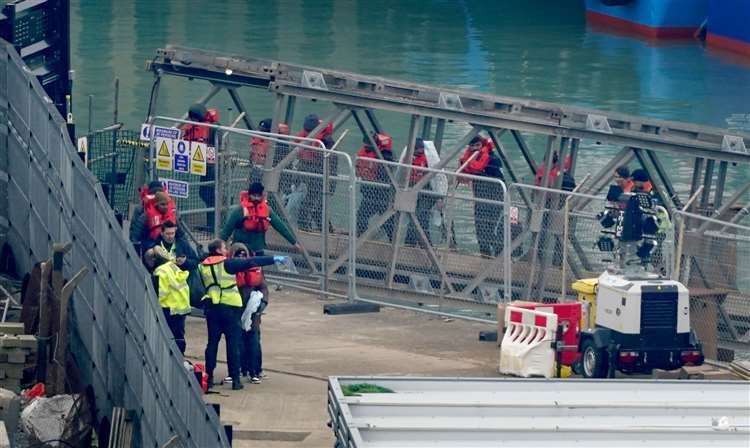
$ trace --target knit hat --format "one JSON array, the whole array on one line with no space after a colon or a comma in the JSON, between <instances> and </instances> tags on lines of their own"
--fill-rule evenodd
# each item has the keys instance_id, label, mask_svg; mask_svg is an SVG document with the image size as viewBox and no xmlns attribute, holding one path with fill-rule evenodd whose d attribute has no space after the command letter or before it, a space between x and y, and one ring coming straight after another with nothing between
<instances>
[{"instance_id":1,"label":"knit hat","mask_svg":"<svg viewBox=\"0 0 750 448\"><path fill-rule=\"evenodd\" d=\"M272 120L273 119L267 118L262 120L259 123L259 130L263 132L271 132Z\"/></svg>"},{"instance_id":2,"label":"knit hat","mask_svg":"<svg viewBox=\"0 0 750 448\"><path fill-rule=\"evenodd\" d=\"M642 169L637 169L632 172L632 177L633 181L642 182L646 182L650 179L646 171Z\"/></svg>"},{"instance_id":3,"label":"knit hat","mask_svg":"<svg viewBox=\"0 0 750 448\"><path fill-rule=\"evenodd\" d=\"M258 182L252 182L249 186L248 190L248 194L262 194L264 191L264 187L262 183Z\"/></svg>"},{"instance_id":4,"label":"knit hat","mask_svg":"<svg viewBox=\"0 0 750 448\"><path fill-rule=\"evenodd\" d=\"M318 126L320 122L320 118L315 114L311 114L307 116L306 116L304 120L303 127L306 132L311 132Z\"/></svg>"},{"instance_id":5,"label":"knit hat","mask_svg":"<svg viewBox=\"0 0 750 448\"><path fill-rule=\"evenodd\" d=\"M229 249L229 254L230 258L235 256L237 252L243 250L249 255L251 254L246 245L242 243L237 242L232 244Z\"/></svg>"},{"instance_id":6,"label":"knit hat","mask_svg":"<svg viewBox=\"0 0 750 448\"><path fill-rule=\"evenodd\" d=\"M148 185L148 189L149 193L153 194L159 191L163 191L164 189L163 183L160 181L150 181Z\"/></svg>"},{"instance_id":7,"label":"knit hat","mask_svg":"<svg viewBox=\"0 0 750 448\"><path fill-rule=\"evenodd\" d=\"M189 107L188 114L188 118L192 121L202 121L205 119L207 111L206 107L203 105L198 103L194 103Z\"/></svg>"}]
</instances>

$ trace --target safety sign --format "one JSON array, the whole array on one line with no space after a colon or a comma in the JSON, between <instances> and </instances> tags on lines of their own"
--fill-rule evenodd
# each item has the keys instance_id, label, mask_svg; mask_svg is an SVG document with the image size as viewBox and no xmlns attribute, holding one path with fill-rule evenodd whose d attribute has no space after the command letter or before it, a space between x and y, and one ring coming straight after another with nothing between
<instances>
[{"instance_id":1,"label":"safety sign","mask_svg":"<svg viewBox=\"0 0 750 448\"><path fill-rule=\"evenodd\" d=\"M215 147L209 146L206 151L207 151L206 159L208 164L215 164L216 160L216 154Z\"/></svg>"},{"instance_id":2,"label":"safety sign","mask_svg":"<svg viewBox=\"0 0 750 448\"><path fill-rule=\"evenodd\" d=\"M190 169L190 173L201 176L206 176L206 166L207 148L204 143L196 142L191 142L190 154L191 162Z\"/></svg>"},{"instance_id":3,"label":"safety sign","mask_svg":"<svg viewBox=\"0 0 750 448\"><path fill-rule=\"evenodd\" d=\"M141 129L140 136L140 140L145 141L151 141L150 129L153 126L154 132L156 138L160 138L179 139L181 133L180 129L176 128L170 128L161 126L152 125L147 124L149 123L143 123Z\"/></svg>"},{"instance_id":4,"label":"safety sign","mask_svg":"<svg viewBox=\"0 0 750 448\"><path fill-rule=\"evenodd\" d=\"M85 165L88 165L88 140L87 136L77 138L77 151L79 155L84 162Z\"/></svg>"},{"instance_id":5,"label":"safety sign","mask_svg":"<svg viewBox=\"0 0 750 448\"><path fill-rule=\"evenodd\" d=\"M173 151L173 140L169 138L158 138L155 140L156 162L156 168L160 170L172 171Z\"/></svg>"},{"instance_id":6,"label":"safety sign","mask_svg":"<svg viewBox=\"0 0 750 448\"><path fill-rule=\"evenodd\" d=\"M190 153L189 148L190 142L183 140L176 140L174 144L174 152L173 169L175 172L190 173Z\"/></svg>"},{"instance_id":7,"label":"safety sign","mask_svg":"<svg viewBox=\"0 0 750 448\"><path fill-rule=\"evenodd\" d=\"M189 186L188 182L180 181L171 179L161 178L159 179L164 186L167 192L169 192L170 196L180 198L188 198L189 194Z\"/></svg>"}]
</instances>

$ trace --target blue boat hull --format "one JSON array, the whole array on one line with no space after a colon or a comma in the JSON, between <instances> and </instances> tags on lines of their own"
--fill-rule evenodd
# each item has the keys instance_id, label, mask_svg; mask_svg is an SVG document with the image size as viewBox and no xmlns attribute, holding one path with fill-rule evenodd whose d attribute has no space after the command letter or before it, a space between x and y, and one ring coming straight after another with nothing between
<instances>
[{"instance_id":1,"label":"blue boat hull","mask_svg":"<svg viewBox=\"0 0 750 448\"><path fill-rule=\"evenodd\" d=\"M727 50L750 57L750 0L709 0L709 14L707 36L707 42L710 47Z\"/></svg>"},{"instance_id":2,"label":"blue boat hull","mask_svg":"<svg viewBox=\"0 0 750 448\"><path fill-rule=\"evenodd\" d=\"M692 37L706 19L708 12L708 0L633 0L623 5L615 6L606 5L602 0L586 0L587 21L593 24L630 32L639 35L652 38L681 38Z\"/></svg>"}]
</instances>

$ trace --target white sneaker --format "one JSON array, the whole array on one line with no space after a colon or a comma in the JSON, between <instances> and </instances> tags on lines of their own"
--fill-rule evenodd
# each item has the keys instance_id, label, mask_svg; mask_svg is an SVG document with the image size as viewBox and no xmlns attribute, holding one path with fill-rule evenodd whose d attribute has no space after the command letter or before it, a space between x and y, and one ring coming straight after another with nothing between
<instances>
[{"instance_id":1,"label":"white sneaker","mask_svg":"<svg viewBox=\"0 0 750 448\"><path fill-rule=\"evenodd\" d=\"M253 376L252 378L251 376L250 382L253 384L259 384L262 382L261 377L257 376Z\"/></svg>"}]
</instances>

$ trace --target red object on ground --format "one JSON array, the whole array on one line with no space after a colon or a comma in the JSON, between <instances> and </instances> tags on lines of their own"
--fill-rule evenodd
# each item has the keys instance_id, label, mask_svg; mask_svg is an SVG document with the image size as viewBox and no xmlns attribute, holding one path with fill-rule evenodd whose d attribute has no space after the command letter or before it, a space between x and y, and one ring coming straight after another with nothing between
<instances>
[{"instance_id":1,"label":"red object on ground","mask_svg":"<svg viewBox=\"0 0 750 448\"><path fill-rule=\"evenodd\" d=\"M24 390L22 394L24 398L29 399L29 400L35 398L42 397L46 395L46 389L44 383L37 383L32 387L28 389Z\"/></svg>"},{"instance_id":2,"label":"red object on ground","mask_svg":"<svg viewBox=\"0 0 750 448\"><path fill-rule=\"evenodd\" d=\"M580 355L577 350L580 337L580 326L582 311L581 303L577 302L548 304L531 302L513 302L508 305L520 308L529 309L556 314L558 318L558 326L563 326L562 339L563 345L570 348L562 352L561 357L562 364L570 366L577 360ZM546 325L546 318L545 322L537 321L536 325ZM513 320L513 312L511 312L511 320Z\"/></svg>"},{"instance_id":3,"label":"red object on ground","mask_svg":"<svg viewBox=\"0 0 750 448\"><path fill-rule=\"evenodd\" d=\"M194 373L204 394L208 392L208 375L205 370L205 367L203 363L194 363L193 366Z\"/></svg>"}]
</instances>

